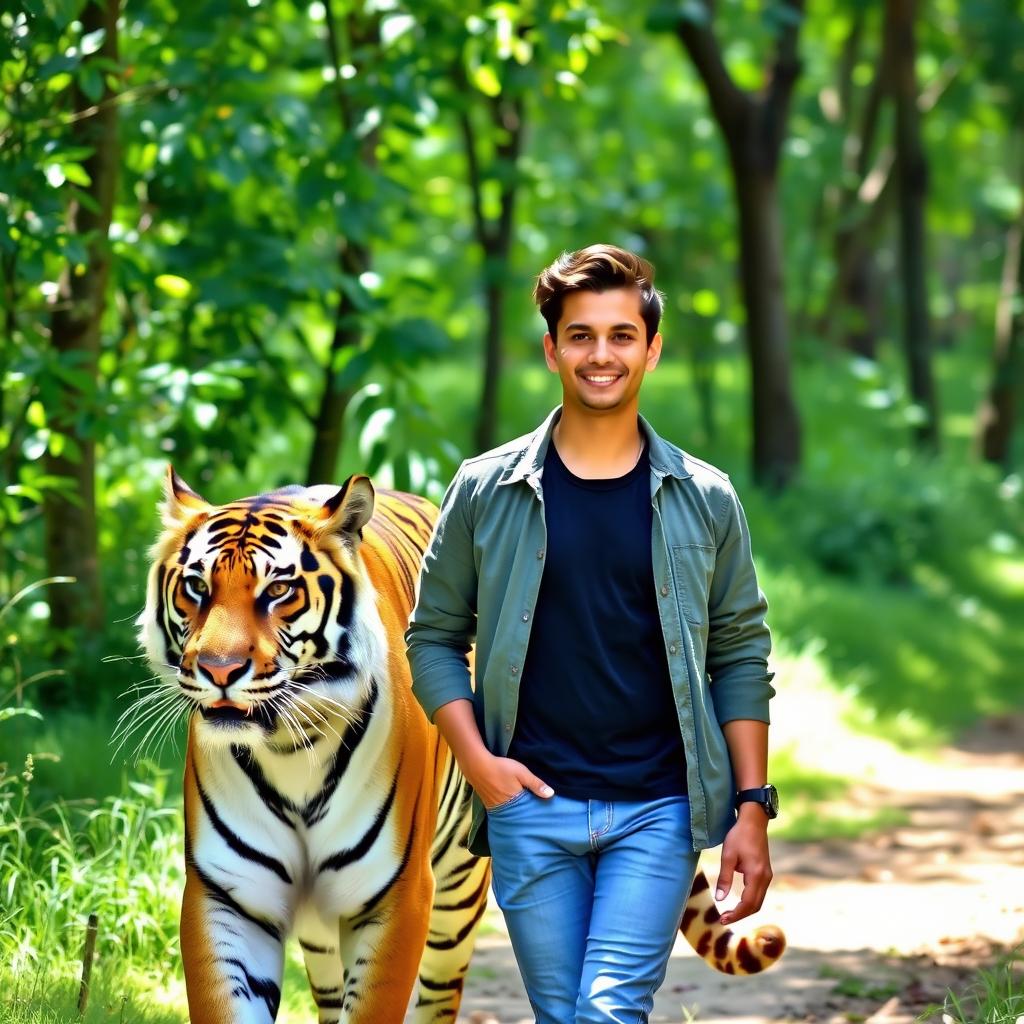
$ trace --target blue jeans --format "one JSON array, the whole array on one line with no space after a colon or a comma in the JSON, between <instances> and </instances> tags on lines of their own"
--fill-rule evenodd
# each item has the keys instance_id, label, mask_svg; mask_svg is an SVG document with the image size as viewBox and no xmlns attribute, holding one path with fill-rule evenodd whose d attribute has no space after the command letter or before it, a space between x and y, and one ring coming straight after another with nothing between
<instances>
[{"instance_id":1,"label":"blue jeans","mask_svg":"<svg viewBox=\"0 0 1024 1024\"><path fill-rule=\"evenodd\" d=\"M555 796L545 800L526 790L488 812L488 839L491 847L494 894L502 911L537 1024L640 1024L647 1022L656 989L661 985L697 864L691 841L689 802L685 796L646 801L586 801Z\"/></svg>"}]
</instances>

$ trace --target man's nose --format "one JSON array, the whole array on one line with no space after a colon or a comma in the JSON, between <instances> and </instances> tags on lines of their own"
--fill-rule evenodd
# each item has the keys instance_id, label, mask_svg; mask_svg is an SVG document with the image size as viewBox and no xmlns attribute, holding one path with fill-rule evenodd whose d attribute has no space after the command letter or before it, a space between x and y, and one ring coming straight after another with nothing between
<instances>
[{"instance_id":1,"label":"man's nose","mask_svg":"<svg viewBox=\"0 0 1024 1024\"><path fill-rule=\"evenodd\" d=\"M250 664L249 660L241 660L234 656L201 655L197 661L199 669L212 680L215 685L225 689L244 675Z\"/></svg>"}]
</instances>

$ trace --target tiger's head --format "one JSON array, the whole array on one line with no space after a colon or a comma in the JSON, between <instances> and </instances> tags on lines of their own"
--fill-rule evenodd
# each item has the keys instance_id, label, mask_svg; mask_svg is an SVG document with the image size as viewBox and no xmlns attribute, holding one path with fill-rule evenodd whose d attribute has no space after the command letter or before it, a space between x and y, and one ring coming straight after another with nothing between
<instances>
[{"instance_id":1,"label":"tiger's head","mask_svg":"<svg viewBox=\"0 0 1024 1024\"><path fill-rule=\"evenodd\" d=\"M165 529L153 547L146 606L138 620L141 642L156 670L171 667L178 703L197 716L195 733L200 742L254 747L280 732L282 738L311 733L360 706L385 658L385 643L372 589L357 553L363 529L373 513L374 491L366 476L353 476L341 487L290 487L218 506L209 504L169 469L162 515Z\"/></svg>"}]
</instances>

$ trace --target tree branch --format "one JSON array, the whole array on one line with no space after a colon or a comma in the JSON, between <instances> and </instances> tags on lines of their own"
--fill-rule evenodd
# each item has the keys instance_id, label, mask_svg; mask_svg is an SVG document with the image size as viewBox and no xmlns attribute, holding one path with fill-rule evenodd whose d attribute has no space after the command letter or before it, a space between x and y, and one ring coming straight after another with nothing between
<instances>
[{"instance_id":1,"label":"tree branch","mask_svg":"<svg viewBox=\"0 0 1024 1024\"><path fill-rule=\"evenodd\" d=\"M338 106L342 131L346 132L354 130L352 109L350 99L345 89L342 75L343 59L343 50L347 50L347 39L340 39L334 15L332 0L323 0L325 13L326 39L328 52L334 74L334 89Z\"/></svg>"},{"instance_id":2,"label":"tree branch","mask_svg":"<svg viewBox=\"0 0 1024 1024\"><path fill-rule=\"evenodd\" d=\"M682 19L677 23L677 34L705 85L716 118L727 132L739 121L750 106L751 100L734 82L723 61L720 47L712 28L713 11L707 0L703 0L704 17L698 21L692 18Z\"/></svg>"},{"instance_id":3,"label":"tree branch","mask_svg":"<svg viewBox=\"0 0 1024 1024\"><path fill-rule=\"evenodd\" d=\"M24 137L28 138L48 131L55 128L67 127L104 114L111 108L118 108L129 105L140 99L147 99L155 95L175 89L185 91L184 87L176 85L168 80L146 84L133 89L110 95L87 107L64 115L38 120L25 127ZM6 145L13 132L13 128L0 133L0 146Z\"/></svg>"},{"instance_id":4,"label":"tree branch","mask_svg":"<svg viewBox=\"0 0 1024 1024\"><path fill-rule=\"evenodd\" d=\"M802 68L798 53L798 39L804 16L804 0L786 0L784 5L787 10L778 37L775 56L762 107L762 125L763 137L769 154L776 160L785 137L788 108L794 86Z\"/></svg>"},{"instance_id":5,"label":"tree branch","mask_svg":"<svg viewBox=\"0 0 1024 1024\"><path fill-rule=\"evenodd\" d=\"M476 136L468 107L463 107L459 110L458 118L464 146L471 197L471 203L475 232L479 243L486 251L490 243L490 231L483 210L482 175L478 157Z\"/></svg>"},{"instance_id":6,"label":"tree branch","mask_svg":"<svg viewBox=\"0 0 1024 1024\"><path fill-rule=\"evenodd\" d=\"M492 240L498 250L506 250L510 242L515 201L518 190L517 173L518 162L522 147L524 128L524 102L522 96L517 95L499 103L495 112L497 124L508 133L507 138L497 144L498 159L505 164L505 170L509 172L502 182L500 194L500 215Z\"/></svg>"}]
</instances>

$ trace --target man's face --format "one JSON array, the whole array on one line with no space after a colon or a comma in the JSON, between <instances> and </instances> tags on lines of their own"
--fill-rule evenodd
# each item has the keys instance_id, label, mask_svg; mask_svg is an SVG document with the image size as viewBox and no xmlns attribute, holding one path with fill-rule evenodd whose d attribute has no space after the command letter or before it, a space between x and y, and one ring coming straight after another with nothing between
<instances>
[{"instance_id":1,"label":"man's face","mask_svg":"<svg viewBox=\"0 0 1024 1024\"><path fill-rule=\"evenodd\" d=\"M563 389L563 403L593 412L607 412L637 405L639 389L645 373L656 366L660 356L662 341L660 333L647 342L646 329L641 313L639 289L628 287L599 292L575 291L565 296L556 339L545 333L544 346L548 368L559 375Z\"/></svg>"}]
</instances>

